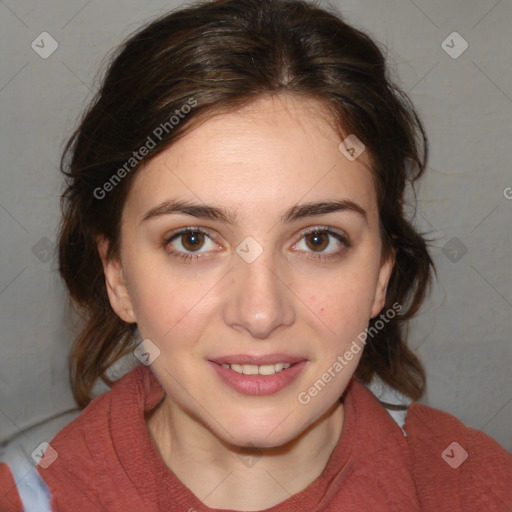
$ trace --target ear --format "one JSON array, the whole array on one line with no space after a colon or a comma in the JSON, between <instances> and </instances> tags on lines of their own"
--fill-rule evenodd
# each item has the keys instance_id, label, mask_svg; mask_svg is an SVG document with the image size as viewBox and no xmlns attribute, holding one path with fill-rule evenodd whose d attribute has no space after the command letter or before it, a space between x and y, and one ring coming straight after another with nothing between
<instances>
[{"instance_id":1,"label":"ear","mask_svg":"<svg viewBox=\"0 0 512 512\"><path fill-rule=\"evenodd\" d=\"M113 309L121 319L128 323L136 323L136 319L133 311L132 304L126 284L120 259L107 259L107 253L109 241L103 237L98 237L97 242L97 247L103 265L106 287L110 303Z\"/></svg>"},{"instance_id":2,"label":"ear","mask_svg":"<svg viewBox=\"0 0 512 512\"><path fill-rule=\"evenodd\" d=\"M392 252L386 257L382 258L381 266L379 272L377 284L374 299L371 310L370 318L373 318L380 313L385 304L388 283L392 272L395 261L395 256L396 252L395 248L392 248Z\"/></svg>"}]
</instances>

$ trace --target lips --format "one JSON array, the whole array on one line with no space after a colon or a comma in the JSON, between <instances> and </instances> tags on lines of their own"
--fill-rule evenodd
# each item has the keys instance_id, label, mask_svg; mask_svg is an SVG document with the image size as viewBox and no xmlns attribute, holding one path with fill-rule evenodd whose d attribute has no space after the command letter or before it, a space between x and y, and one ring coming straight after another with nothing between
<instances>
[{"instance_id":1,"label":"lips","mask_svg":"<svg viewBox=\"0 0 512 512\"><path fill-rule=\"evenodd\" d=\"M224 384L236 391L245 395L256 396L262 396L275 394L286 388L296 381L305 369L308 363L306 359L301 359L286 369L269 375L255 374L246 375L225 367L228 363L221 363L224 365L212 361L208 361L209 365ZM274 354L270 360L268 355L262 359L267 361L274 360ZM252 361L261 359L250 357Z\"/></svg>"}]
</instances>

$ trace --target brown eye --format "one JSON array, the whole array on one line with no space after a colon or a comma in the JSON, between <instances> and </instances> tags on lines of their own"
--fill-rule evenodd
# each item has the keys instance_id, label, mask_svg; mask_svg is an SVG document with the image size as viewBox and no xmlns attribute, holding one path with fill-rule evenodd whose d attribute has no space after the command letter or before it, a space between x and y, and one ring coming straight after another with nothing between
<instances>
[{"instance_id":1,"label":"brown eye","mask_svg":"<svg viewBox=\"0 0 512 512\"><path fill-rule=\"evenodd\" d=\"M339 257L351 246L348 236L342 232L338 232L328 227L314 227L302 233L300 241L295 246L306 253L306 257L318 260ZM305 248L298 245L304 244Z\"/></svg>"},{"instance_id":2,"label":"brown eye","mask_svg":"<svg viewBox=\"0 0 512 512\"><path fill-rule=\"evenodd\" d=\"M307 246L314 250L322 251L328 246L330 241L329 238L325 232L318 231L314 231L314 232L307 234L305 238Z\"/></svg>"},{"instance_id":3,"label":"brown eye","mask_svg":"<svg viewBox=\"0 0 512 512\"><path fill-rule=\"evenodd\" d=\"M189 231L184 233L180 233L179 235L181 238L182 245L185 250L192 251L196 250L201 248L204 243L205 236L204 233L197 231Z\"/></svg>"},{"instance_id":4,"label":"brown eye","mask_svg":"<svg viewBox=\"0 0 512 512\"><path fill-rule=\"evenodd\" d=\"M163 245L167 252L174 256L178 256L186 259L204 257L203 253L210 249L215 249L216 245L209 234L205 231L199 228L191 227L187 227L187 228L176 231L170 234L164 241ZM208 241L212 245L208 248Z\"/></svg>"}]
</instances>

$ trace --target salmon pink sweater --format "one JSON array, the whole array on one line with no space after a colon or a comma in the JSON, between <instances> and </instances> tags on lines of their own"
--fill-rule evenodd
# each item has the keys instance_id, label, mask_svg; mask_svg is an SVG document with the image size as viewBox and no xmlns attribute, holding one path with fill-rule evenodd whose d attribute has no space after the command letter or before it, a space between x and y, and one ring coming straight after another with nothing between
<instances>
[{"instance_id":1,"label":"salmon pink sweater","mask_svg":"<svg viewBox=\"0 0 512 512\"><path fill-rule=\"evenodd\" d=\"M403 432L371 391L353 379L344 394L345 421L341 437L322 473L304 489L267 510L274 512L443 512L512 512L512 456L485 433L465 426L451 415L415 402L409 406ZM185 486L164 463L150 437L143 413L152 410L164 395L163 389L148 367L139 365L117 381L111 391L94 399L78 416L52 439L40 464L16 471L5 463L0 465L0 512L160 512L211 512L218 509L209 508Z\"/></svg>"}]
</instances>

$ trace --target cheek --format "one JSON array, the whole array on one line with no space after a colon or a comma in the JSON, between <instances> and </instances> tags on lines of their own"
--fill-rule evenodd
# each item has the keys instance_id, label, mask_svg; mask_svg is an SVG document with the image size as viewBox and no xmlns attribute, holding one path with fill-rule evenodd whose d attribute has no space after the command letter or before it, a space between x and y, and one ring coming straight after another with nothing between
<instances>
[{"instance_id":1,"label":"cheek","mask_svg":"<svg viewBox=\"0 0 512 512\"><path fill-rule=\"evenodd\" d=\"M204 322L204 318L208 316L211 308L213 294L211 289L214 282L210 284L203 278L194 279L187 275L166 272L154 265L149 267L140 266L133 269L132 282L136 284L130 288L130 295L138 326L141 336L155 339L163 342L167 339L174 339L176 344L181 339L190 338L196 329Z\"/></svg>"},{"instance_id":2,"label":"cheek","mask_svg":"<svg viewBox=\"0 0 512 512\"><path fill-rule=\"evenodd\" d=\"M303 292L298 294L309 298L307 306L329 325L337 325L348 326L352 324L357 325L369 321L371 306L375 295L376 273L370 268L365 269L348 267L337 272L332 272L322 277L317 276L313 282L309 277L303 284Z\"/></svg>"}]
</instances>

